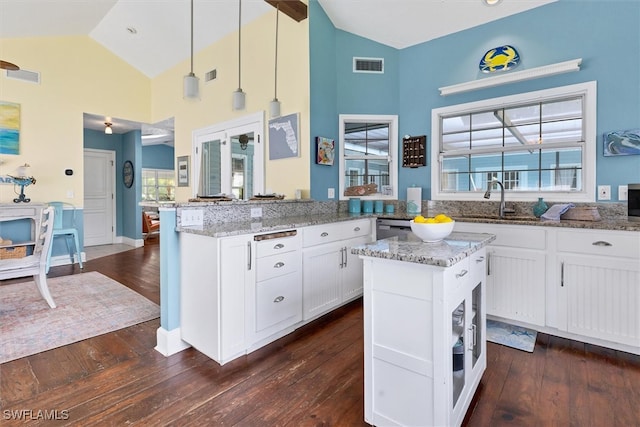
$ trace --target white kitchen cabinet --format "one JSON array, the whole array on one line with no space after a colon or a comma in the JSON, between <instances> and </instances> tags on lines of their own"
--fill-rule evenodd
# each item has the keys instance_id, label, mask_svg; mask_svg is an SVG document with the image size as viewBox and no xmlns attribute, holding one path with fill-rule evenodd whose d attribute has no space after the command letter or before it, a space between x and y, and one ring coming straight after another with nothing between
<instances>
[{"instance_id":1,"label":"white kitchen cabinet","mask_svg":"<svg viewBox=\"0 0 640 427\"><path fill-rule=\"evenodd\" d=\"M215 238L187 233L181 233L181 335L183 340L219 363L223 364L245 353L247 348L246 331L246 291L251 289L255 282L255 274L252 257L252 235L244 235L236 237Z\"/></svg>"},{"instance_id":2,"label":"white kitchen cabinet","mask_svg":"<svg viewBox=\"0 0 640 427\"><path fill-rule=\"evenodd\" d=\"M546 229L539 227L533 227L491 224L456 223L456 231L469 231L496 234L496 240L487 248L487 314L509 320L513 320L539 326L545 326L545 292L547 253Z\"/></svg>"},{"instance_id":3,"label":"white kitchen cabinet","mask_svg":"<svg viewBox=\"0 0 640 427\"><path fill-rule=\"evenodd\" d=\"M328 312L338 306L362 295L362 261L356 256L350 253L350 247L373 241L373 228L371 219L363 219L303 228L303 320L308 321Z\"/></svg>"},{"instance_id":4,"label":"white kitchen cabinet","mask_svg":"<svg viewBox=\"0 0 640 427\"><path fill-rule=\"evenodd\" d=\"M568 332L586 337L609 341L630 346L640 347L640 271L640 237L637 233L594 230L563 230L558 232L558 255L557 260L559 307L561 307L560 328Z\"/></svg>"},{"instance_id":5,"label":"white kitchen cabinet","mask_svg":"<svg viewBox=\"0 0 640 427\"><path fill-rule=\"evenodd\" d=\"M373 425L455 426L461 424L486 367L486 305L484 280L486 263L484 248L450 267L444 267L363 256L364 270L365 421ZM459 356L454 354L459 348L463 348Z\"/></svg>"}]
</instances>

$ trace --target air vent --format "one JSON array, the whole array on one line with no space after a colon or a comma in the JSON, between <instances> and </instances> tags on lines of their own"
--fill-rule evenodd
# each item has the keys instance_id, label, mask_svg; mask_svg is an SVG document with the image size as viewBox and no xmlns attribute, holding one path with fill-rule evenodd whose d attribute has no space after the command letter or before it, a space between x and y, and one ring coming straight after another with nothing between
<instances>
[{"instance_id":1,"label":"air vent","mask_svg":"<svg viewBox=\"0 0 640 427\"><path fill-rule=\"evenodd\" d=\"M205 73L205 82L208 82L213 80L216 79L217 75L217 71L218 70L214 69L210 71Z\"/></svg>"},{"instance_id":2,"label":"air vent","mask_svg":"<svg viewBox=\"0 0 640 427\"><path fill-rule=\"evenodd\" d=\"M10 70L6 70L6 77L8 78L20 80L25 81L32 83L40 84L40 73L38 72L21 69L16 71Z\"/></svg>"},{"instance_id":3,"label":"air vent","mask_svg":"<svg viewBox=\"0 0 640 427\"><path fill-rule=\"evenodd\" d=\"M353 57L353 73L384 73L384 58L361 58Z\"/></svg>"}]
</instances>

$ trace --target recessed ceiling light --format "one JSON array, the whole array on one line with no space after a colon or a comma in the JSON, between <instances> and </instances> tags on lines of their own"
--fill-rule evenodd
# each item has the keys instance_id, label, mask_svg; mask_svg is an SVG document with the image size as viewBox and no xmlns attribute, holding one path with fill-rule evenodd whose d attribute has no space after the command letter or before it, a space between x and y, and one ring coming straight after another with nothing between
<instances>
[{"instance_id":1,"label":"recessed ceiling light","mask_svg":"<svg viewBox=\"0 0 640 427\"><path fill-rule=\"evenodd\" d=\"M503 0L482 0L483 2L484 3L489 6L494 6L500 3Z\"/></svg>"},{"instance_id":2,"label":"recessed ceiling light","mask_svg":"<svg viewBox=\"0 0 640 427\"><path fill-rule=\"evenodd\" d=\"M126 29L129 33L133 35L137 34L137 29L133 27L127 27Z\"/></svg>"}]
</instances>

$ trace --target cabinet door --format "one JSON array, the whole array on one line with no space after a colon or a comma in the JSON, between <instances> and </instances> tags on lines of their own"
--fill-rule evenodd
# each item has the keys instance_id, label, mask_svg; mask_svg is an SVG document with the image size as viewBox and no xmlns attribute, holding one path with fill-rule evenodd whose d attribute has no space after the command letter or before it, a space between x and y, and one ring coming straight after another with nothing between
<instances>
[{"instance_id":1,"label":"cabinet door","mask_svg":"<svg viewBox=\"0 0 640 427\"><path fill-rule=\"evenodd\" d=\"M573 333L634 346L640 345L640 312L638 308L640 303L640 266L631 260L622 260L615 258L565 255L559 257L560 296L566 298L566 330Z\"/></svg>"},{"instance_id":2,"label":"cabinet door","mask_svg":"<svg viewBox=\"0 0 640 427\"><path fill-rule=\"evenodd\" d=\"M490 247L487 252L488 263L487 272L487 314L529 323L535 325L545 326L545 304L546 258L545 254L539 251L506 247Z\"/></svg>"},{"instance_id":3,"label":"cabinet door","mask_svg":"<svg viewBox=\"0 0 640 427\"><path fill-rule=\"evenodd\" d=\"M221 364L246 351L247 345L245 338L245 288L251 288L254 278L251 251L251 236L244 236L240 237L220 239L220 329L221 335L220 342Z\"/></svg>"},{"instance_id":4,"label":"cabinet door","mask_svg":"<svg viewBox=\"0 0 640 427\"><path fill-rule=\"evenodd\" d=\"M359 256L351 253L351 247L367 243L370 241L369 237L360 237L362 238L352 239L345 243L345 247L344 262L342 270L342 281L343 301L348 301L362 295L363 291L363 264Z\"/></svg>"},{"instance_id":5,"label":"cabinet door","mask_svg":"<svg viewBox=\"0 0 640 427\"><path fill-rule=\"evenodd\" d=\"M308 320L321 314L339 305L342 299L341 284L341 263L343 263L343 250L344 246L340 244L331 244L327 245L321 245L303 250L303 320Z\"/></svg>"}]
</instances>

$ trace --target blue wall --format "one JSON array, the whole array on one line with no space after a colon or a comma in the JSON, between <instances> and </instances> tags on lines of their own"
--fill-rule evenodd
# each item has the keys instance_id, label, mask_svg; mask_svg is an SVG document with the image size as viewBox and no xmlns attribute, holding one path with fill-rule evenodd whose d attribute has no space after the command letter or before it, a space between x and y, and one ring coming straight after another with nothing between
<instances>
[{"instance_id":1,"label":"blue wall","mask_svg":"<svg viewBox=\"0 0 640 427\"><path fill-rule=\"evenodd\" d=\"M142 146L142 168L157 169L163 169L174 170L174 147L161 144L154 145Z\"/></svg>"},{"instance_id":2,"label":"blue wall","mask_svg":"<svg viewBox=\"0 0 640 427\"><path fill-rule=\"evenodd\" d=\"M399 114L399 135L427 135L429 148L431 144L431 109L439 107L595 80L598 84L597 133L597 185L611 185L614 201L618 185L640 181L640 156L603 157L602 134L614 130L640 128L640 2L616 0L603 2L563 0L513 16L401 50L386 48L375 42L335 29L316 0L310 0L311 140L318 135L337 138L338 113ZM488 49L509 43L518 49L522 58L519 70L532 68L578 58L583 58L582 71L445 97L439 95L439 87L480 79L486 76L479 71L477 62ZM311 197L320 200L326 199L327 188L338 186L338 164L331 167L311 165ZM432 159L428 158L429 166L415 169L399 168L399 197L404 200L407 187L416 184L423 188L423 197L428 199L430 192L430 167ZM352 56L385 56L385 77L351 73ZM335 74L334 80L317 74L324 73L331 74L332 48Z\"/></svg>"}]
</instances>

